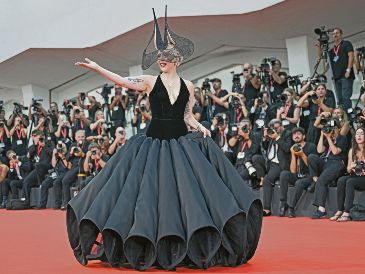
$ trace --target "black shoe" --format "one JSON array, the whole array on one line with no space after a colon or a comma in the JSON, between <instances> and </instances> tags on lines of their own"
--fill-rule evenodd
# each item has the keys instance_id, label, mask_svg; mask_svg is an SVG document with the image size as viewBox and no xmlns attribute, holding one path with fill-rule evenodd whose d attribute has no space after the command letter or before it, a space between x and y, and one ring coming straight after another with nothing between
<instances>
[{"instance_id":1,"label":"black shoe","mask_svg":"<svg viewBox=\"0 0 365 274\"><path fill-rule=\"evenodd\" d=\"M34 208L38 210L46 209L46 206L42 206L44 205L37 207Z\"/></svg>"},{"instance_id":2,"label":"black shoe","mask_svg":"<svg viewBox=\"0 0 365 274\"><path fill-rule=\"evenodd\" d=\"M287 209L288 209L288 204L287 206L286 202L281 201L280 203L279 214L280 217L284 217Z\"/></svg>"},{"instance_id":3,"label":"black shoe","mask_svg":"<svg viewBox=\"0 0 365 274\"><path fill-rule=\"evenodd\" d=\"M323 212L317 209L313 214L311 218L314 219L319 219L326 216L327 214L327 212L325 211Z\"/></svg>"},{"instance_id":4,"label":"black shoe","mask_svg":"<svg viewBox=\"0 0 365 274\"><path fill-rule=\"evenodd\" d=\"M288 217L291 218L295 218L296 216L295 209L291 207L289 207L288 210Z\"/></svg>"},{"instance_id":5,"label":"black shoe","mask_svg":"<svg viewBox=\"0 0 365 274\"><path fill-rule=\"evenodd\" d=\"M311 184L307 189L308 192L313 193L315 190L315 184L313 181Z\"/></svg>"},{"instance_id":6,"label":"black shoe","mask_svg":"<svg viewBox=\"0 0 365 274\"><path fill-rule=\"evenodd\" d=\"M61 206L60 210L61 209L63 211L65 211L67 208L67 206Z\"/></svg>"},{"instance_id":7,"label":"black shoe","mask_svg":"<svg viewBox=\"0 0 365 274\"><path fill-rule=\"evenodd\" d=\"M263 211L263 216L265 217L273 215L272 214L272 213L270 210L269 212Z\"/></svg>"}]
</instances>

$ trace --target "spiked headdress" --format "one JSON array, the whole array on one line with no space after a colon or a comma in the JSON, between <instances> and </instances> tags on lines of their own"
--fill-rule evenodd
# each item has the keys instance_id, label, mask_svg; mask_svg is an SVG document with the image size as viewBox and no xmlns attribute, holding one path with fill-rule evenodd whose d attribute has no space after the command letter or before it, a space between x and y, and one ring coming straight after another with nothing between
<instances>
[{"instance_id":1,"label":"spiked headdress","mask_svg":"<svg viewBox=\"0 0 365 274\"><path fill-rule=\"evenodd\" d=\"M151 37L143 53L142 62L142 69L144 70L148 69L151 65L159 59L163 59L171 62L172 61L180 62L190 57L193 53L194 49L194 45L191 40L180 36L172 32L168 25L167 20L167 5L165 8L165 23L163 40L161 34L156 17L154 9L153 8L154 24L154 29ZM153 39L154 41L155 50L147 53L147 51Z\"/></svg>"}]
</instances>

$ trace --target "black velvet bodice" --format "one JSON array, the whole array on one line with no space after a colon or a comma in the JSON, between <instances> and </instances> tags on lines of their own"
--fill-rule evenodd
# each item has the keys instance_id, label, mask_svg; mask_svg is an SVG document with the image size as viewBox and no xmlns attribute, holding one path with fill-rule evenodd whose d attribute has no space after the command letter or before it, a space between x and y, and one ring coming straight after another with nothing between
<instances>
[{"instance_id":1,"label":"black velvet bodice","mask_svg":"<svg viewBox=\"0 0 365 274\"><path fill-rule=\"evenodd\" d=\"M187 134L187 128L184 119L184 114L186 106L189 100L189 92L187 86L181 77L180 80L180 89L179 94L174 104L171 104L167 91L159 75L154 86L154 87L150 93L149 98L152 114L152 120L147 131L146 135L153 138L164 139L168 140L173 139L178 139L179 137Z\"/></svg>"}]
</instances>

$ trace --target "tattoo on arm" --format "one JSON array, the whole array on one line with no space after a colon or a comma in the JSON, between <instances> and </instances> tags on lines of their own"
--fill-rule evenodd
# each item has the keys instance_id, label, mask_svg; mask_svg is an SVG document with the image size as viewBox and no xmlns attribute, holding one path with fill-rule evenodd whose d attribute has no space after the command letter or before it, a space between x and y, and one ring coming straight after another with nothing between
<instances>
[{"instance_id":1,"label":"tattoo on arm","mask_svg":"<svg viewBox=\"0 0 365 274\"><path fill-rule=\"evenodd\" d=\"M129 81L133 84L137 84L143 82L144 80L140 78L135 78L129 77L127 78L128 80Z\"/></svg>"}]
</instances>

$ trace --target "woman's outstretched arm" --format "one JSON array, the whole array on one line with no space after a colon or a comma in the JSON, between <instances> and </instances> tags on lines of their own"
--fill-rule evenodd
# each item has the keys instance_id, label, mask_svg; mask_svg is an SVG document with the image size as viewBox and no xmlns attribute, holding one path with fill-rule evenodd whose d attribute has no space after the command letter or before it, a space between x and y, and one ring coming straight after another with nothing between
<instances>
[{"instance_id":1,"label":"woman's outstretched arm","mask_svg":"<svg viewBox=\"0 0 365 274\"><path fill-rule=\"evenodd\" d=\"M106 78L115 83L126 88L135 90L140 91L145 91L149 92L151 88L151 84L154 80L154 76L148 75L144 75L133 77L123 77L104 68L99 65L95 62L85 57L85 62L78 62L74 65L84 67L97 72L102 75Z\"/></svg>"},{"instance_id":2,"label":"woman's outstretched arm","mask_svg":"<svg viewBox=\"0 0 365 274\"><path fill-rule=\"evenodd\" d=\"M194 92L194 86L190 81L186 81L184 80L188 88L190 96L189 95L189 100L186 106L184 116L184 120L186 124L186 125L195 130L199 131L203 133L204 137L208 136L211 137L211 132L207 129L195 119L192 112L192 107L193 109L195 99Z\"/></svg>"}]
</instances>

